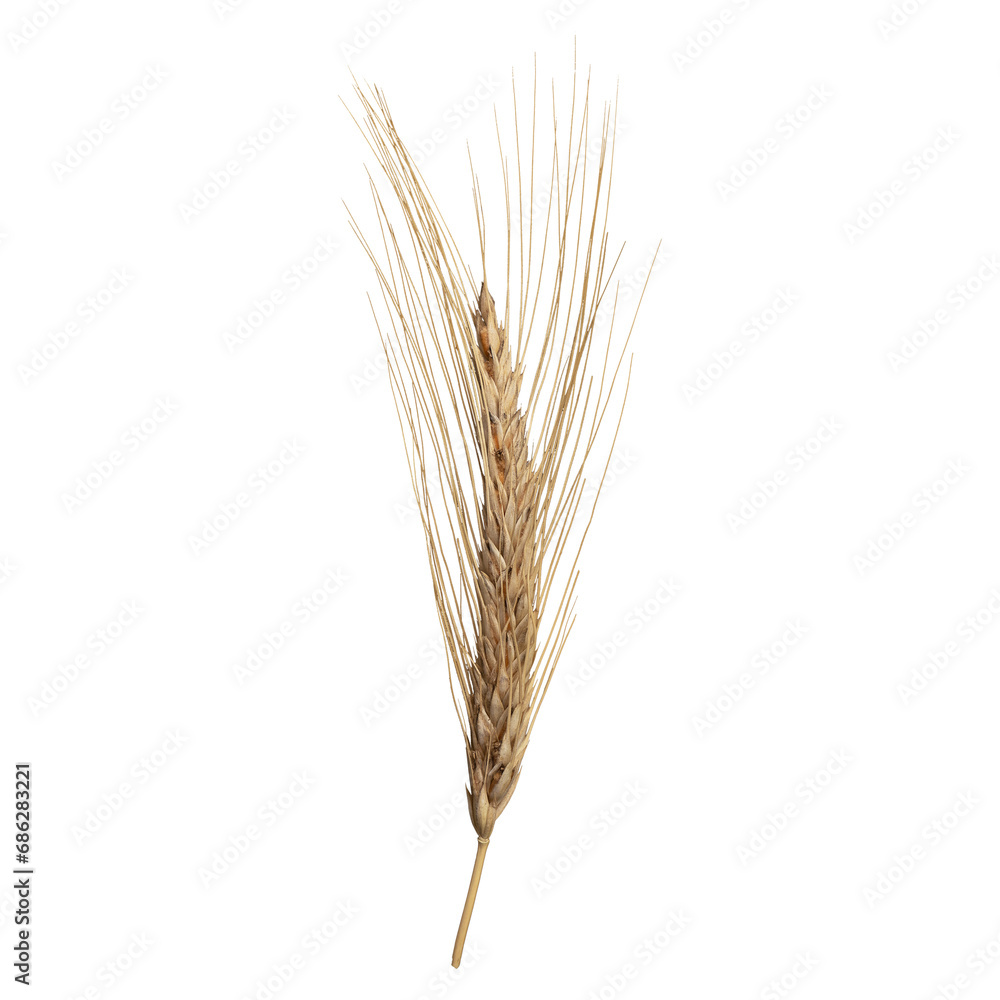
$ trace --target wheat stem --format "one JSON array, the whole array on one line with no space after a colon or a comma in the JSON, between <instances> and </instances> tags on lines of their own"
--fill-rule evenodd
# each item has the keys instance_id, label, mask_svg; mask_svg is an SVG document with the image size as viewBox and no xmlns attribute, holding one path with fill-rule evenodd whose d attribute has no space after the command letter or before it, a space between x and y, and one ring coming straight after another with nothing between
<instances>
[{"instance_id":1,"label":"wheat stem","mask_svg":"<svg viewBox=\"0 0 1000 1000\"><path fill-rule=\"evenodd\" d=\"M479 837L478 847L467 897L461 918L452 957L452 966L457 969L460 965L466 937L477 893L489 840Z\"/></svg>"}]
</instances>

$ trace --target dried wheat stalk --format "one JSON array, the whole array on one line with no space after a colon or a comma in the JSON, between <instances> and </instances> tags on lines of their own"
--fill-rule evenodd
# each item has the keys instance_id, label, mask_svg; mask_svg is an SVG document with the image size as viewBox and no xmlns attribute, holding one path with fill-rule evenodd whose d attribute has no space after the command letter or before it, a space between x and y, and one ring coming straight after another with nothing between
<instances>
[{"instance_id":1,"label":"dried wheat stalk","mask_svg":"<svg viewBox=\"0 0 1000 1000\"><path fill-rule=\"evenodd\" d=\"M583 495L583 472L619 376L628 336L615 362L611 357L613 311L596 387L589 363L597 311L611 280L605 277L614 123L610 107L602 115L599 156L588 177L589 78L578 116L575 71L564 162L553 97L552 160L541 248L534 232L536 95L533 99L527 192L523 182L516 95L512 84L516 154L516 236L512 236L510 175L500 146L507 226L505 320L500 319L486 280L486 229L478 178L473 174L473 200L480 241L481 280L476 281L394 124L382 91L354 86L364 112L362 130L389 183L404 224L398 231L374 181L370 178L380 235L377 252L351 215L352 226L376 269L389 323L378 323L423 525L438 615L449 658L452 694L466 741L469 813L480 843L451 962L458 967L490 837L516 786L529 737L557 661L572 626L578 554L591 520L576 522ZM533 374L525 396L521 388L530 348ZM531 335L540 324L543 331L540 345ZM548 610L552 594L559 594L556 609ZM431 490L436 472L442 493ZM541 643L539 625L548 625Z\"/></svg>"}]
</instances>

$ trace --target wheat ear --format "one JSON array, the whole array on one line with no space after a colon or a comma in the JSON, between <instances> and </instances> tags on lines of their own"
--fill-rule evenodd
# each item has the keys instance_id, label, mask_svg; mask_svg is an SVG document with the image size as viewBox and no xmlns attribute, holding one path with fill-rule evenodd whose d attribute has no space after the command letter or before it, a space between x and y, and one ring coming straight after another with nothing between
<instances>
[{"instance_id":1,"label":"wheat ear","mask_svg":"<svg viewBox=\"0 0 1000 1000\"><path fill-rule=\"evenodd\" d=\"M374 180L370 178L380 238L373 247L351 215L351 224L375 269L388 322L372 307L387 357L391 384L424 531L437 611L449 659L449 679L466 744L469 816L478 838L476 859L451 961L458 968L493 826L514 792L534 722L572 625L579 553L593 514L576 521L583 500L584 472L620 373L632 325L615 360L611 356L614 309L600 360L591 365L597 311L609 286L606 230L614 136L612 109L606 106L601 121L599 155L588 179L589 78L579 113L575 68L565 154L561 153L553 87L552 153L544 231L539 248L532 210L525 221L524 194L530 209L535 203L535 135L537 84L533 89L527 192L524 185L516 90L512 85L516 155L516 237L511 234L511 179L499 136L507 228L505 317L501 319L487 283L485 215L478 180L473 172L473 201L480 242L480 280L475 280L395 125L382 91L354 84L364 115L358 124L390 184L403 224L399 232ZM523 393L522 383L529 355L533 374ZM600 476L603 483L622 412Z\"/></svg>"}]
</instances>

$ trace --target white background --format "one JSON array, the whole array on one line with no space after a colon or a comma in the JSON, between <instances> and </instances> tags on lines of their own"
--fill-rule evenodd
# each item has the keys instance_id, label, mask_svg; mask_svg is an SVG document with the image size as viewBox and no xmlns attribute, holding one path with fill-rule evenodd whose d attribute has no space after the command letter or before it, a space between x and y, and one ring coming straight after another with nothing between
<instances>
[{"instance_id":1,"label":"white background","mask_svg":"<svg viewBox=\"0 0 1000 1000\"><path fill-rule=\"evenodd\" d=\"M401 0L378 21L370 4L72 1L46 21L42 3L9 2L2 9L0 202L2 759L33 762L33 978L38 997L598 996L930 998L949 982L963 996L997 996L1000 967L966 959L982 947L1000 955L997 669L1000 568L996 281L968 281L998 252L997 8L984 0L909 0L893 26L891 1L565 4ZM448 963L476 846L463 801L465 762L446 679L423 544L367 294L376 282L348 227L344 202L372 221L364 164L375 166L340 99L354 108L349 69L384 88L401 132L416 143L442 130L424 169L446 215L471 232L466 139L481 160L496 156L492 100L507 114L511 69L526 93L536 51L542 97L568 100L575 41L597 105L621 88L611 231L624 288L637 282L663 240L633 339L636 363L611 478L585 549L578 621L531 742L518 791L493 834L460 979ZM339 246L236 350L224 339L324 238ZM190 539L243 489L253 502L199 554ZM274 656L242 683L234 669L285 620L295 629ZM203 211L185 220L181 209L233 158L241 169ZM956 655L912 698L898 687L948 642ZM298 454L261 494L247 480L294 439ZM79 504L65 498L117 448L126 459ZM90 324L78 310L123 268L129 282ZM742 332L784 290L795 303L754 342ZM121 440L166 398L173 411L134 450ZM130 601L142 611L103 653L96 635ZM245 143L278 111L294 119L250 160ZM12 891L0 888L5 992L11 976ZM790 621L806 633L763 673L755 656L780 641ZM346 581L305 619L293 612L333 571ZM56 168L104 117L112 128L73 169ZM199 875L234 839L249 848L211 883ZM119 95L142 85L151 67L165 78L122 116ZM272 824L268 805L305 773L307 788ZM645 947L674 912L686 924L655 956ZM1 862L14 868L11 767ZM732 519L760 482L776 484L741 525ZM725 371L709 365L735 341L745 349ZM775 837L768 815L793 813ZM938 334L919 333L940 308ZM346 926L327 936L337 906ZM486 210L503 213L495 186Z\"/></svg>"}]
</instances>

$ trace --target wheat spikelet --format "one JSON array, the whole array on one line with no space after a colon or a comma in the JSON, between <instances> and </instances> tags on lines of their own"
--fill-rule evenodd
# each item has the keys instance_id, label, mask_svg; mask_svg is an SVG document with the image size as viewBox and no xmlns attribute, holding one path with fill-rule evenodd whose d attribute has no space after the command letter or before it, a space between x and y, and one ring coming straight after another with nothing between
<instances>
[{"instance_id":1,"label":"wheat spikelet","mask_svg":"<svg viewBox=\"0 0 1000 1000\"><path fill-rule=\"evenodd\" d=\"M527 742L532 672L537 632L534 548L536 529L536 483L529 459L524 418L517 407L521 378L512 369L508 337L496 317L494 301L484 282L473 318L476 334L477 366L483 402L482 433L488 444L483 481L483 536L480 542L477 589L481 627L477 639L477 655L471 685L471 729L468 744L470 785L469 802L471 821L479 836L488 840L495 822L514 791Z\"/></svg>"},{"instance_id":2,"label":"wheat spikelet","mask_svg":"<svg viewBox=\"0 0 1000 1000\"><path fill-rule=\"evenodd\" d=\"M449 678L466 745L469 813L480 842L451 962L458 968L490 836L516 785L534 722L573 622L578 554L593 515L576 523L583 497L584 471L618 379L632 326L614 362L611 357L614 309L601 360L590 365L597 311L608 288L606 231L614 132L611 108L603 109L597 164L588 179L589 79L578 119L575 69L565 155L560 148L553 87L552 163L541 247L534 231L537 85L533 92L527 192L524 187L516 92L512 84L516 154L517 237L512 234L510 173L499 139L507 226L504 318L500 318L488 285L485 216L478 180L473 173L472 193L480 244L478 282L466 263L395 125L382 91L354 86L364 112L362 130L389 183L404 225L398 230L374 180L369 178L379 227L380 252L364 236L352 214L350 222L377 273L387 322L373 309L389 365L389 374L425 535L436 606L449 661ZM529 356L533 375L522 393L522 381ZM611 439L601 483L615 442Z\"/></svg>"}]
</instances>

